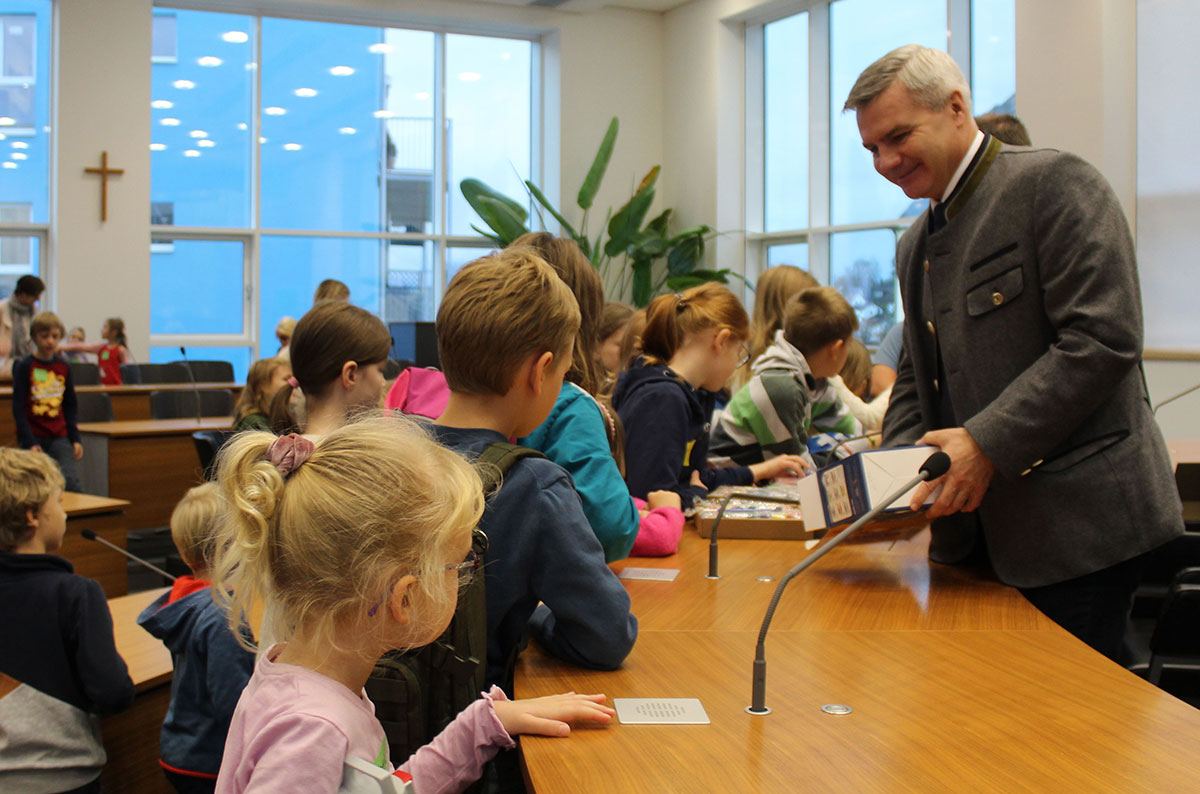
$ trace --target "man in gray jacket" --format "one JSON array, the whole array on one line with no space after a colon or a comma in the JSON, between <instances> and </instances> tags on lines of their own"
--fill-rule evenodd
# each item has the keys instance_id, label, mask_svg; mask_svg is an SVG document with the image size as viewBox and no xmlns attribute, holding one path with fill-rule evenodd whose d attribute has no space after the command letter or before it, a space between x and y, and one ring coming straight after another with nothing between
<instances>
[{"instance_id":1,"label":"man in gray jacket","mask_svg":"<svg viewBox=\"0 0 1200 794\"><path fill-rule=\"evenodd\" d=\"M1118 656L1131 598L1145 554L1183 531L1181 509L1162 436L1151 415L1141 369L1142 318L1134 249L1119 203L1101 174L1078 157L1051 149L1010 148L979 131L971 114L969 86L946 53L910 44L879 59L860 75L844 106L856 112L861 138L879 173L902 188L909 198L930 198L931 206L899 240L896 264L906 313L903 356L884 425L884 444L921 443L939 446L951 456L952 468L940 481L923 485L912 501L917 506L938 483L946 486L927 514L934 521L930 556L938 562L988 561L1001 580L1016 587L1049 617L1110 658Z\"/></svg>"}]
</instances>

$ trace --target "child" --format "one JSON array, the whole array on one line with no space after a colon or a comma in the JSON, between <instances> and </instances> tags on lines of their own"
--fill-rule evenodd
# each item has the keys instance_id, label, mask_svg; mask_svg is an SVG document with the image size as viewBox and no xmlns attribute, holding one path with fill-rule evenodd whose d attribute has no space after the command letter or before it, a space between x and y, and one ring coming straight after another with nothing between
<instances>
[{"instance_id":1,"label":"child","mask_svg":"<svg viewBox=\"0 0 1200 794\"><path fill-rule=\"evenodd\" d=\"M755 287L755 303L750 333L749 346L750 358L746 365L739 368L734 378L734 390L745 384L751 376L750 365L759 358L772 343L778 331L782 328L785 306L792 296L805 289L819 286L819 282L806 271L791 265L782 264L771 267L761 273Z\"/></svg>"},{"instance_id":2,"label":"child","mask_svg":"<svg viewBox=\"0 0 1200 794\"><path fill-rule=\"evenodd\" d=\"M486 588L488 636L487 681L505 683L526 629L554 655L579 665L599 669L616 669L631 649L638 629L626 590L605 563L604 552L585 515L570 475L555 463L538 457L520 459L509 469L479 526L489 537ZM579 305L569 289L541 259L527 249L509 249L467 264L450 282L438 311L436 327L440 360L451 392L446 410L437 420L433 431L442 444L476 457L494 443L528 435L546 419L558 398L580 324Z\"/></svg>"},{"instance_id":3,"label":"child","mask_svg":"<svg viewBox=\"0 0 1200 794\"><path fill-rule=\"evenodd\" d=\"M77 400L71 371L66 361L55 354L65 329L57 316L48 311L34 316L30 331L35 351L13 364L13 413L21 448L44 452L56 461L64 476L67 490L80 492L81 486L76 462L82 458L83 448L76 422Z\"/></svg>"},{"instance_id":4,"label":"child","mask_svg":"<svg viewBox=\"0 0 1200 794\"><path fill-rule=\"evenodd\" d=\"M884 415L890 399L891 385L889 384L880 395L868 400L868 395L872 373L872 362L866 347L856 338L852 338L847 342L848 352L846 363L839 375L829 379L829 383L835 390L838 398L862 426L864 432L876 432L881 430Z\"/></svg>"},{"instance_id":5,"label":"child","mask_svg":"<svg viewBox=\"0 0 1200 794\"><path fill-rule=\"evenodd\" d=\"M271 428L269 414L272 399L277 392L285 386L292 374L289 362L278 358L268 358L257 361L250 367L245 385L234 410L235 422L232 431L237 432L249 429L269 431Z\"/></svg>"},{"instance_id":6,"label":"child","mask_svg":"<svg viewBox=\"0 0 1200 794\"><path fill-rule=\"evenodd\" d=\"M53 553L60 548L66 527L66 515L61 503L64 479L49 457L29 451L0 447L0 604L0 672L17 687L0 699L0 721L4 752L0 754L0 791L100 792L99 776L106 759L96 714L122 710L133 702L135 689L114 643L112 619L104 593L97 582L75 575L71 563Z\"/></svg>"},{"instance_id":7,"label":"child","mask_svg":"<svg viewBox=\"0 0 1200 794\"><path fill-rule=\"evenodd\" d=\"M804 290L790 298L785 309L783 330L777 332L774 342L753 365L751 380L738 391L717 418L712 429L712 450L744 465L775 455L803 455L810 463L807 444L812 418L814 395L819 379L835 377L846 362L849 342L859 323L854 310L836 290L830 287L817 287Z\"/></svg>"},{"instance_id":8,"label":"child","mask_svg":"<svg viewBox=\"0 0 1200 794\"><path fill-rule=\"evenodd\" d=\"M437 639L451 619L460 585L476 572L478 561L469 554L471 533L485 506L479 477L464 460L433 442L411 421L396 416L349 424L313 443L301 436L243 433L221 451L220 488L231 511L217 547L214 591L231 602L227 613L236 632L243 631L243 615L269 590L284 614L288 641L270 647L261 657L235 711L226 743L216 791L336 792L346 779L377 766L391 773L387 743L363 687L378 657L387 649L419 646ZM418 791L462 791L500 747L513 747L512 736L523 732L564 737L572 721L606 722L612 717L602 695L568 695L512 702L494 687L399 768Z\"/></svg>"},{"instance_id":9,"label":"child","mask_svg":"<svg viewBox=\"0 0 1200 794\"><path fill-rule=\"evenodd\" d=\"M106 342L93 344L83 343L73 343L62 345L59 349L65 353L76 353L80 352L97 354L102 385L121 385L123 382L120 365L132 362L132 358L127 346L124 321L120 318L112 317L106 320L99 334Z\"/></svg>"},{"instance_id":10,"label":"child","mask_svg":"<svg viewBox=\"0 0 1200 794\"><path fill-rule=\"evenodd\" d=\"M644 498L652 490L669 490L678 493L685 509L712 488L726 484L747 484L790 472L799 474L805 464L794 454L786 454L748 466L714 469L707 468L708 432L716 394L747 356L745 342L749 322L744 309L733 293L720 284L710 283L694 287L678 295L661 295L650 303L642 339L643 356L619 377L612 401L625 425L627 481L631 494Z\"/></svg>"},{"instance_id":11,"label":"child","mask_svg":"<svg viewBox=\"0 0 1200 794\"><path fill-rule=\"evenodd\" d=\"M383 372L391 345L391 339L386 327L378 318L365 310L343 301L325 300L315 305L298 322L290 345L292 376L272 397L270 413L271 427L278 433L292 432L303 426L305 434L314 438L341 426L353 412L379 406L385 382ZM292 401L297 387L303 391L303 403L297 407Z\"/></svg>"},{"instance_id":12,"label":"child","mask_svg":"<svg viewBox=\"0 0 1200 794\"><path fill-rule=\"evenodd\" d=\"M70 344L86 343L86 330L81 326L77 326L70 329L67 336L67 342ZM64 359L70 363L88 363L92 362L92 358L90 354L82 352L68 352L63 355Z\"/></svg>"},{"instance_id":13,"label":"child","mask_svg":"<svg viewBox=\"0 0 1200 794\"><path fill-rule=\"evenodd\" d=\"M278 351L276 357L286 361L290 359L290 353L289 349L291 338L294 333L297 321L292 316L284 316L278 323L275 329L275 334L280 346Z\"/></svg>"},{"instance_id":14,"label":"child","mask_svg":"<svg viewBox=\"0 0 1200 794\"><path fill-rule=\"evenodd\" d=\"M348 286L339 280L333 279L325 279L317 287L314 294L313 304L314 306L323 301L330 300L348 302L350 297L350 290Z\"/></svg>"},{"instance_id":15,"label":"child","mask_svg":"<svg viewBox=\"0 0 1200 794\"><path fill-rule=\"evenodd\" d=\"M633 308L623 303L615 302L608 302L604 306L600 319L597 336L598 344L596 359L602 368L606 381L613 381L624 367L624 362L621 357L621 350L626 331L635 313Z\"/></svg>"},{"instance_id":16,"label":"child","mask_svg":"<svg viewBox=\"0 0 1200 794\"><path fill-rule=\"evenodd\" d=\"M170 518L171 539L193 574L179 577L172 587L139 615L138 624L165 643L172 655L174 670L171 687L171 701L160 734L160 763L169 782L181 794L214 791L230 721L239 698L249 680L254 668L254 655L242 647L228 625L226 615L213 598L208 577L219 522L224 505L216 483L206 483L189 490L175 508Z\"/></svg>"}]
</instances>

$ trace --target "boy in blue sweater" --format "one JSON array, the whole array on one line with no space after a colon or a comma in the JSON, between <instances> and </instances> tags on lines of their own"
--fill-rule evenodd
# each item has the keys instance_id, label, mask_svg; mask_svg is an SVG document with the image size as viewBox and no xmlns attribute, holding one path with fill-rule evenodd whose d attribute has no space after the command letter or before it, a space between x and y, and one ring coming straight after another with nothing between
<instances>
[{"instance_id":1,"label":"boy in blue sweater","mask_svg":"<svg viewBox=\"0 0 1200 794\"><path fill-rule=\"evenodd\" d=\"M132 704L134 686L115 647L111 614L99 583L74 574L71 562L53 553L61 547L67 519L61 502L64 480L53 460L38 452L0 447L0 605L0 778L0 790L8 794L31 792L100 792L100 773L107 758L100 737L99 714L118 711Z\"/></svg>"},{"instance_id":2,"label":"boy in blue sweater","mask_svg":"<svg viewBox=\"0 0 1200 794\"><path fill-rule=\"evenodd\" d=\"M637 620L629 613L630 599L622 584L605 564L604 553L585 516L569 473L542 457L526 457L512 465L479 524L490 540L485 563L488 636L487 679L511 691L506 674L527 629L549 652L569 662L595 669L616 669L636 640ZM543 260L527 249L509 249L468 264L450 282L436 317L439 354L451 394L446 410L436 421L434 432L440 442L473 457L492 444L527 435L545 420L558 397L580 322L578 306L572 293Z\"/></svg>"},{"instance_id":3,"label":"boy in blue sweater","mask_svg":"<svg viewBox=\"0 0 1200 794\"><path fill-rule=\"evenodd\" d=\"M223 504L216 484L212 482L191 488L175 508L170 519L171 535L181 556L194 574L178 577L172 588L142 612L137 623L165 643L172 654L174 669L170 704L160 734L160 763L169 781L180 794L214 791L230 721L238 701L253 672L254 655L240 646L228 623L224 612L212 597L210 582L206 579Z\"/></svg>"}]
</instances>

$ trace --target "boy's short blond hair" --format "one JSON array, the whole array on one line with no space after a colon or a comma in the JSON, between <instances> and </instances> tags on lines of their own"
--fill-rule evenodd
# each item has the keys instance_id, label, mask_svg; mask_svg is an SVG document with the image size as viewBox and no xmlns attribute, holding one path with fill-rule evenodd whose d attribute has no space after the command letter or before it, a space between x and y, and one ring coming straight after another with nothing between
<instances>
[{"instance_id":1,"label":"boy's short blond hair","mask_svg":"<svg viewBox=\"0 0 1200 794\"><path fill-rule=\"evenodd\" d=\"M176 547L183 560L194 573L207 572L210 568L214 550L216 533L224 510L224 500L216 483L210 482L189 489L173 510L170 520L170 531Z\"/></svg>"},{"instance_id":2,"label":"boy's short blond hair","mask_svg":"<svg viewBox=\"0 0 1200 794\"><path fill-rule=\"evenodd\" d=\"M28 518L28 513L37 513L56 491L64 489L65 481L56 463L48 456L40 452L10 448L0 448L0 551L10 552L29 538L33 530Z\"/></svg>"},{"instance_id":3,"label":"boy's short blond hair","mask_svg":"<svg viewBox=\"0 0 1200 794\"><path fill-rule=\"evenodd\" d=\"M41 332L52 329L57 328L64 338L66 335L66 330L64 325L56 314L47 311L39 313L33 317L30 327L30 336L32 340Z\"/></svg>"},{"instance_id":4,"label":"boy's short blond hair","mask_svg":"<svg viewBox=\"0 0 1200 794\"><path fill-rule=\"evenodd\" d=\"M569 355L582 320L575 296L547 263L528 248L510 248L470 262L450 282L435 320L440 361L451 392L507 395L519 366L532 355L552 352L556 357Z\"/></svg>"},{"instance_id":5,"label":"boy's short blond hair","mask_svg":"<svg viewBox=\"0 0 1200 794\"><path fill-rule=\"evenodd\" d=\"M851 338L860 325L855 311L840 293L832 287L822 286L805 289L790 298L785 307L783 330L786 340L803 354L807 356L834 342Z\"/></svg>"}]
</instances>

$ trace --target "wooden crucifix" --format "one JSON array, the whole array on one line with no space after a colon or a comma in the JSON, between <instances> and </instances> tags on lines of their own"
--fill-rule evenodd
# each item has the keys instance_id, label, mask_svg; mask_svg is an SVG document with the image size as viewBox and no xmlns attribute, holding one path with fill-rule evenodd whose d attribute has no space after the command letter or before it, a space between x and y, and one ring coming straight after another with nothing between
<instances>
[{"instance_id":1,"label":"wooden crucifix","mask_svg":"<svg viewBox=\"0 0 1200 794\"><path fill-rule=\"evenodd\" d=\"M110 175L117 176L124 174L124 169L110 169L108 166L107 151L102 151L101 164L100 168L94 168L90 167L84 169L85 173L92 174L98 174L101 178L101 209L100 218L103 223L107 218L107 180Z\"/></svg>"}]
</instances>

